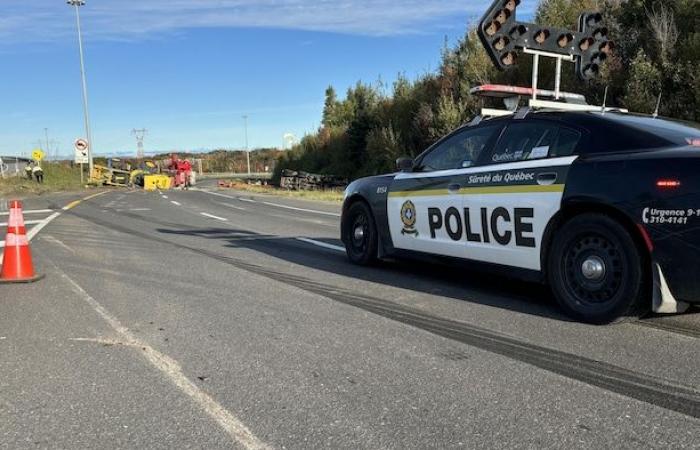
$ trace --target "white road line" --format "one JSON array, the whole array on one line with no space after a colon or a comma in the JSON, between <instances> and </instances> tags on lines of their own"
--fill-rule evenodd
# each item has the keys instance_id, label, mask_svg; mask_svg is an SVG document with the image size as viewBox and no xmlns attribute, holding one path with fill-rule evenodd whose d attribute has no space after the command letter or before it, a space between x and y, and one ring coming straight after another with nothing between
<instances>
[{"instance_id":1,"label":"white road line","mask_svg":"<svg viewBox=\"0 0 700 450\"><path fill-rule=\"evenodd\" d=\"M228 221L228 219L220 217L210 214L202 212L201 215L206 217L221 221Z\"/></svg>"},{"instance_id":2,"label":"white road line","mask_svg":"<svg viewBox=\"0 0 700 450\"><path fill-rule=\"evenodd\" d=\"M58 212L53 214L47 218L39 224L28 231L27 236L30 241L44 228L52 221L61 215Z\"/></svg>"},{"instance_id":3,"label":"white road line","mask_svg":"<svg viewBox=\"0 0 700 450\"><path fill-rule=\"evenodd\" d=\"M28 240L30 241L45 227L53 220L60 216L60 213L57 212L43 220L30 230L28 231L27 236ZM0 248L5 248L5 243L3 240L0 244Z\"/></svg>"},{"instance_id":4,"label":"white road line","mask_svg":"<svg viewBox=\"0 0 700 450\"><path fill-rule=\"evenodd\" d=\"M72 253L72 254L76 254L76 251L68 246L68 245L56 238L52 236L48 235L41 236L41 240L43 240L54 243L55 244Z\"/></svg>"},{"instance_id":5,"label":"white road line","mask_svg":"<svg viewBox=\"0 0 700 450\"><path fill-rule=\"evenodd\" d=\"M54 212L54 213L42 221L30 230L28 231L27 236L28 240L30 241L44 228L55 219L62 214L59 212ZM110 191L105 191L100 193L89 196L80 200L77 200L62 208L63 212L71 209L77 205L87 200L100 196L109 192ZM0 248L5 248L5 243L3 240L0 244ZM53 212L53 210L45 210L48 211Z\"/></svg>"},{"instance_id":6,"label":"white road line","mask_svg":"<svg viewBox=\"0 0 700 450\"><path fill-rule=\"evenodd\" d=\"M182 206L181 203L180 203L176 201L171 201L171 203L177 206Z\"/></svg>"},{"instance_id":7,"label":"white road line","mask_svg":"<svg viewBox=\"0 0 700 450\"><path fill-rule=\"evenodd\" d=\"M263 204L280 208L298 211L307 212L324 215L336 217L340 217L340 213L334 213L316 210L301 208L293 207L285 205L269 202L262 202Z\"/></svg>"},{"instance_id":8,"label":"white road line","mask_svg":"<svg viewBox=\"0 0 700 450\"><path fill-rule=\"evenodd\" d=\"M163 200L164 199L168 199L168 196L164 195L162 195Z\"/></svg>"},{"instance_id":9,"label":"white road line","mask_svg":"<svg viewBox=\"0 0 700 450\"><path fill-rule=\"evenodd\" d=\"M151 211L151 209L149 208L133 208L128 210L131 212L142 212ZM120 211L122 210L117 210Z\"/></svg>"},{"instance_id":10,"label":"white road line","mask_svg":"<svg viewBox=\"0 0 700 450\"><path fill-rule=\"evenodd\" d=\"M31 220L27 221L24 221L25 225L34 225L43 222L43 220ZM4 227L8 225L8 223L4 222L2 223L0 223L0 227Z\"/></svg>"},{"instance_id":11,"label":"white road line","mask_svg":"<svg viewBox=\"0 0 700 450\"><path fill-rule=\"evenodd\" d=\"M74 292L80 296L104 321L108 323L119 336L124 345L135 348L141 349L141 353L150 364L158 370L182 392L189 397L217 422L226 433L237 443L248 449L266 449L271 448L258 438L235 416L212 397L201 389L183 373L181 365L171 357L156 350L146 342L139 339L126 327L97 301L92 297L79 285L52 262L56 269L72 287Z\"/></svg>"},{"instance_id":12,"label":"white road line","mask_svg":"<svg viewBox=\"0 0 700 450\"><path fill-rule=\"evenodd\" d=\"M329 212L310 209L301 208L293 207L276 203L263 201L261 203L266 205L285 209L294 210L302 212L307 212L324 215L335 217L339 217L342 216L338 213L333 213ZM235 197L222 194L215 192L204 190L200 190L199 192L231 199L236 200L252 203L257 203L257 201L250 199Z\"/></svg>"},{"instance_id":13,"label":"white road line","mask_svg":"<svg viewBox=\"0 0 700 450\"><path fill-rule=\"evenodd\" d=\"M208 194L225 198L235 200L239 199L238 198L231 196L223 194L216 192L209 191L203 190L198 190L198 192L202 192Z\"/></svg>"},{"instance_id":14,"label":"white road line","mask_svg":"<svg viewBox=\"0 0 700 450\"><path fill-rule=\"evenodd\" d=\"M54 211L55 210L47 209L44 209L40 210L23 210L23 214L27 215L28 214L38 214L53 213ZM0 212L0 216L8 216L10 212Z\"/></svg>"},{"instance_id":15,"label":"white road line","mask_svg":"<svg viewBox=\"0 0 700 450\"><path fill-rule=\"evenodd\" d=\"M345 253L346 251L345 247L338 246L315 240L306 238L296 238L296 240L303 242L323 248L333 250L339 252Z\"/></svg>"},{"instance_id":16,"label":"white road line","mask_svg":"<svg viewBox=\"0 0 700 450\"><path fill-rule=\"evenodd\" d=\"M214 203L219 205L234 209L241 211L247 211L247 209L245 208L234 205L228 203L215 201Z\"/></svg>"}]
</instances>

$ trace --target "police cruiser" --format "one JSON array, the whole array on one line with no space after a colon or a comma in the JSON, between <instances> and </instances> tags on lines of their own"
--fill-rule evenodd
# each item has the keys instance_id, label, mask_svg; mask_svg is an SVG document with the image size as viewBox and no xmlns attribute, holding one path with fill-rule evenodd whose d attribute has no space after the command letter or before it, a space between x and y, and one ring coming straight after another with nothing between
<instances>
[{"instance_id":1,"label":"police cruiser","mask_svg":"<svg viewBox=\"0 0 700 450\"><path fill-rule=\"evenodd\" d=\"M529 106L511 111L490 111L442 139L416 158L398 160L398 173L356 180L347 188L342 212L341 235L350 261L364 266L382 258L427 255L444 257L458 263L474 261L507 275L547 283L564 311L577 320L600 324L641 315L650 310L660 313L683 312L690 303L700 303L700 176L700 126L649 116L634 115L607 108L575 103L534 100Z\"/></svg>"}]
</instances>

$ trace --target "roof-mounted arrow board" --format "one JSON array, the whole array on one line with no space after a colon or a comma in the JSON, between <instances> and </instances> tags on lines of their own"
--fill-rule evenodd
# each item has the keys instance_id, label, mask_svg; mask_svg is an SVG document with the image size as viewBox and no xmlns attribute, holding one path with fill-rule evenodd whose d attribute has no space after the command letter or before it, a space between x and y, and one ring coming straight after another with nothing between
<instances>
[{"instance_id":1,"label":"roof-mounted arrow board","mask_svg":"<svg viewBox=\"0 0 700 450\"><path fill-rule=\"evenodd\" d=\"M479 24L478 31L479 37L496 67L502 71L517 66L519 50L527 48L556 54L573 56L576 60L577 71L580 79L587 80L597 77L601 66L610 55L614 48L614 43L608 39L608 31L603 22L603 16L599 13L586 12L579 17L579 30L575 31L516 21L517 10L521 2L520 0L495 0Z\"/></svg>"}]
</instances>

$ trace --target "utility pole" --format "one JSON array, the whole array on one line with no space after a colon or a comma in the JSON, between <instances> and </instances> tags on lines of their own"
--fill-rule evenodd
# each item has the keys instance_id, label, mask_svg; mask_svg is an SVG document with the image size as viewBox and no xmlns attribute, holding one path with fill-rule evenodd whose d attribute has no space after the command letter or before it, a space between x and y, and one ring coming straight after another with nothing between
<instances>
[{"instance_id":1,"label":"utility pole","mask_svg":"<svg viewBox=\"0 0 700 450\"><path fill-rule=\"evenodd\" d=\"M243 115L245 130L245 148L247 159L247 171L249 176L251 175L250 154L249 150L248 133L248 115Z\"/></svg>"},{"instance_id":2,"label":"utility pole","mask_svg":"<svg viewBox=\"0 0 700 450\"><path fill-rule=\"evenodd\" d=\"M132 129L132 135L136 136L137 144L137 159L142 159L145 157L144 146L144 138L148 131L147 129Z\"/></svg>"},{"instance_id":3,"label":"utility pole","mask_svg":"<svg viewBox=\"0 0 700 450\"><path fill-rule=\"evenodd\" d=\"M90 123L89 108L87 85L85 70L83 45L79 8L85 5L85 0L67 0L67 4L75 7L80 59L83 103L85 127L88 144L87 154L88 152L89 177L92 177L93 167L93 153L94 143L92 139Z\"/></svg>"}]
</instances>

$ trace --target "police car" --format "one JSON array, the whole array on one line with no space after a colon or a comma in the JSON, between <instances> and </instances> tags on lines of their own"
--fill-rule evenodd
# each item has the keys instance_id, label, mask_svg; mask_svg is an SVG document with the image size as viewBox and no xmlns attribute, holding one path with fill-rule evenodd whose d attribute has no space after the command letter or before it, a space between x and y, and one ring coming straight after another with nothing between
<instances>
[{"instance_id":1,"label":"police car","mask_svg":"<svg viewBox=\"0 0 700 450\"><path fill-rule=\"evenodd\" d=\"M523 108L514 113L494 114L501 117L480 117L448 135L413 160L399 159L399 173L356 180L347 189L342 214L341 235L350 261L365 266L381 258L409 256L440 256L471 269L465 262L475 262L509 276L548 283L564 312L578 320L600 324L641 315L653 309L657 313L683 312L690 303L700 303L700 165L700 129L698 125L577 105L566 108Z\"/></svg>"}]
</instances>

